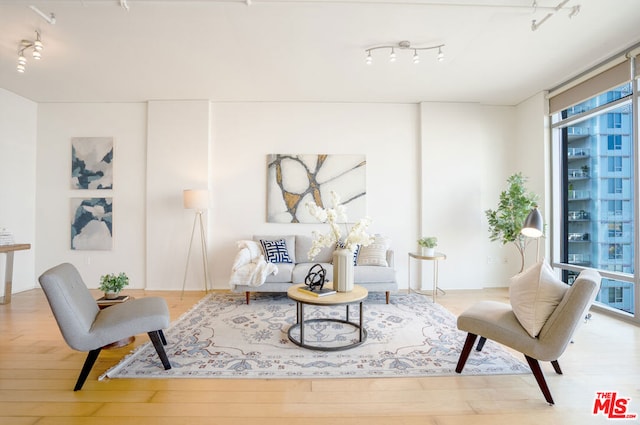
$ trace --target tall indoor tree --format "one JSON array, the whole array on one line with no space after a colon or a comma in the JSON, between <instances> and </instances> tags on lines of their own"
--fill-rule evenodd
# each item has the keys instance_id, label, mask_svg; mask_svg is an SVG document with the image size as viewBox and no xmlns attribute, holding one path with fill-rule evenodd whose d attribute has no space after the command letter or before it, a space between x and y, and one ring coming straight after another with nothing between
<instances>
[{"instance_id":1,"label":"tall indoor tree","mask_svg":"<svg viewBox=\"0 0 640 425\"><path fill-rule=\"evenodd\" d=\"M494 210L490 209L486 210L485 214L488 220L490 236L490 241L500 241L504 245L513 242L521 256L521 265L520 272L524 271L525 259L525 251L527 246L531 239L521 234L521 230L525 220L531 209L537 206L538 196L534 193L526 189L525 184L528 179L519 172L510 176L507 180L508 186L507 190L502 191L500 195L498 207Z\"/></svg>"}]
</instances>

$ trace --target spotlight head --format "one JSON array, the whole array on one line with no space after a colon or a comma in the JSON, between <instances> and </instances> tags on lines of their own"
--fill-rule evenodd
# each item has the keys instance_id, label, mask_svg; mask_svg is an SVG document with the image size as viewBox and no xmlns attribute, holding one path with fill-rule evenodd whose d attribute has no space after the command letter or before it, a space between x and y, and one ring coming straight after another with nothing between
<instances>
[{"instance_id":1,"label":"spotlight head","mask_svg":"<svg viewBox=\"0 0 640 425\"><path fill-rule=\"evenodd\" d=\"M33 47L35 51L42 51L44 47L42 42L38 39L33 43Z\"/></svg>"},{"instance_id":2,"label":"spotlight head","mask_svg":"<svg viewBox=\"0 0 640 425\"><path fill-rule=\"evenodd\" d=\"M25 71L25 67L24 64L19 63L17 66L17 72L22 73L26 72Z\"/></svg>"},{"instance_id":3,"label":"spotlight head","mask_svg":"<svg viewBox=\"0 0 640 425\"><path fill-rule=\"evenodd\" d=\"M418 64L420 61L420 59L418 55L417 50L414 50L413 61L414 64Z\"/></svg>"},{"instance_id":4,"label":"spotlight head","mask_svg":"<svg viewBox=\"0 0 640 425\"><path fill-rule=\"evenodd\" d=\"M18 64L25 66L23 65L25 65L27 61L23 53L21 52L18 58Z\"/></svg>"},{"instance_id":5,"label":"spotlight head","mask_svg":"<svg viewBox=\"0 0 640 425\"><path fill-rule=\"evenodd\" d=\"M438 50L437 60L440 62L444 60L444 54L441 47L439 47Z\"/></svg>"},{"instance_id":6,"label":"spotlight head","mask_svg":"<svg viewBox=\"0 0 640 425\"><path fill-rule=\"evenodd\" d=\"M372 63L372 58L371 53L372 52L368 51L368 54L365 60L365 61L367 65L371 65Z\"/></svg>"},{"instance_id":7,"label":"spotlight head","mask_svg":"<svg viewBox=\"0 0 640 425\"><path fill-rule=\"evenodd\" d=\"M34 59L39 60L41 59L41 55L40 51L36 50L34 50L32 54L32 55Z\"/></svg>"},{"instance_id":8,"label":"spotlight head","mask_svg":"<svg viewBox=\"0 0 640 425\"><path fill-rule=\"evenodd\" d=\"M396 55L394 49L392 48L389 58L390 63L391 62L395 62L396 60Z\"/></svg>"}]
</instances>

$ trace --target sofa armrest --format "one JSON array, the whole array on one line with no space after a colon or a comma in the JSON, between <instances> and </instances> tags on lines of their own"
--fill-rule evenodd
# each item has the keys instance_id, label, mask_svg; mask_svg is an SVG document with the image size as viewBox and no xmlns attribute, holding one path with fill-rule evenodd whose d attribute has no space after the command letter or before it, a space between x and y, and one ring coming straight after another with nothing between
<instances>
[{"instance_id":1,"label":"sofa armrest","mask_svg":"<svg viewBox=\"0 0 640 425\"><path fill-rule=\"evenodd\" d=\"M394 268L394 252L392 249L388 249L386 253L386 260L390 268Z\"/></svg>"}]
</instances>

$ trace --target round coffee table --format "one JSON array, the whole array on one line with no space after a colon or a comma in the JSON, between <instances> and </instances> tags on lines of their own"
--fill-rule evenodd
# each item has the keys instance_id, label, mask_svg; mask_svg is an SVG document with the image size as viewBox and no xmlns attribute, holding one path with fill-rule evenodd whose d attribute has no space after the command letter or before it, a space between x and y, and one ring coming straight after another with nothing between
<instances>
[{"instance_id":1,"label":"round coffee table","mask_svg":"<svg viewBox=\"0 0 640 425\"><path fill-rule=\"evenodd\" d=\"M339 351L357 347L366 341L367 333L363 326L363 301L368 295L367 289L356 284L351 292L338 292L334 294L323 296L317 296L306 293L299 290L305 284L297 284L290 287L287 292L288 297L296 302L296 323L289 328L288 333L289 340L301 347L314 350L325 351ZM334 322L346 324L358 329L359 333L359 337L357 341L338 346L321 346L308 344L304 342L305 328L305 324L313 323L315 322ZM305 320L304 315L304 305L331 306L346 305L346 319L320 318ZM359 303L359 323L354 323L349 320L349 304ZM294 337L291 332L299 328L299 339ZM332 288L332 282L328 282L325 287Z\"/></svg>"}]
</instances>

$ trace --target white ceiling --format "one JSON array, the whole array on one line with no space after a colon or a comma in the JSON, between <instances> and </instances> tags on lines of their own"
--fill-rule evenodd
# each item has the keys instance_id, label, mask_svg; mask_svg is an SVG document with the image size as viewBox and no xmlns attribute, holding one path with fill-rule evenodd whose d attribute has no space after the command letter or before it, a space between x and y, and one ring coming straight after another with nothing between
<instances>
[{"instance_id":1,"label":"white ceiling","mask_svg":"<svg viewBox=\"0 0 640 425\"><path fill-rule=\"evenodd\" d=\"M128 0L129 12L117 0L35 1L0 1L0 87L37 102L119 102L170 99L210 99L216 101L393 102L447 101L513 105L584 71L616 53L640 41L640 0L571 0L533 32L530 22L543 19L562 0L538 0L535 12L531 0L226 0L175 1L163 0ZM365 62L365 48L407 40L417 47L444 43L445 60L437 63L435 51L422 52L419 65L412 64L412 51L397 51L398 61L389 64L383 51L373 51L374 63L368 66ZM33 39L35 30L40 29L45 47L42 61L29 60L25 74L16 73L18 45L21 39ZM29 4L57 17L52 26L30 9ZM581 5L580 14L569 19L570 6Z\"/></svg>"}]
</instances>

